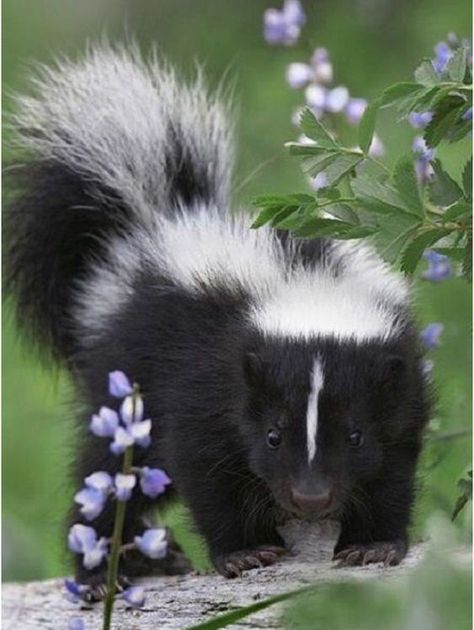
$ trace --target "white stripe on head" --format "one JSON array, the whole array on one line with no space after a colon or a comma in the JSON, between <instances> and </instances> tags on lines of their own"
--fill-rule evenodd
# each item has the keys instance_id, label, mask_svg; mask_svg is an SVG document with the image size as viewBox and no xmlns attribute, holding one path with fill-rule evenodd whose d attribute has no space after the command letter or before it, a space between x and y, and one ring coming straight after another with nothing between
<instances>
[{"instance_id":1,"label":"white stripe on head","mask_svg":"<svg viewBox=\"0 0 474 630\"><path fill-rule=\"evenodd\" d=\"M318 423L318 402L320 391L322 390L324 383L324 378L322 364L319 355L314 361L311 376L311 389L308 397L307 416L307 439L308 463L311 464L316 454L316 446Z\"/></svg>"}]
</instances>

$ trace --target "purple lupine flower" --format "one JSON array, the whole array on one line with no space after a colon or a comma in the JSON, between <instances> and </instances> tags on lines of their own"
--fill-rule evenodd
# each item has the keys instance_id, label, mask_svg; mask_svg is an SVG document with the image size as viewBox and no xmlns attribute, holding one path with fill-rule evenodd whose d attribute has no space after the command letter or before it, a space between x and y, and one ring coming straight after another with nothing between
<instances>
[{"instance_id":1,"label":"purple lupine flower","mask_svg":"<svg viewBox=\"0 0 474 630\"><path fill-rule=\"evenodd\" d=\"M422 278L432 282L438 282L449 279L452 275L452 269L450 259L446 256L438 253L432 250L424 252L423 256L429 263L428 269L422 273Z\"/></svg>"},{"instance_id":2,"label":"purple lupine flower","mask_svg":"<svg viewBox=\"0 0 474 630\"><path fill-rule=\"evenodd\" d=\"M83 565L88 571L100 565L107 554L107 550L108 544L106 539L102 537L98 540L96 531L91 527L80 524L76 524L71 527L68 536L68 545L70 550L79 554L83 554Z\"/></svg>"},{"instance_id":3,"label":"purple lupine flower","mask_svg":"<svg viewBox=\"0 0 474 630\"><path fill-rule=\"evenodd\" d=\"M130 382L125 373L119 370L109 373L109 392L112 397L122 398L133 393L133 388Z\"/></svg>"},{"instance_id":4,"label":"purple lupine flower","mask_svg":"<svg viewBox=\"0 0 474 630\"><path fill-rule=\"evenodd\" d=\"M81 505L80 512L88 521L94 520L103 510L106 500L106 495L101 491L92 487L86 487L75 494L74 499L75 502Z\"/></svg>"},{"instance_id":5,"label":"purple lupine flower","mask_svg":"<svg viewBox=\"0 0 474 630\"><path fill-rule=\"evenodd\" d=\"M327 94L325 104L325 109L330 112L334 113L338 113L344 110L347 105L349 101L349 93L348 89L344 86L339 86L330 90Z\"/></svg>"},{"instance_id":6,"label":"purple lupine flower","mask_svg":"<svg viewBox=\"0 0 474 630\"><path fill-rule=\"evenodd\" d=\"M140 485L143 493L151 498L155 498L161 494L164 493L167 485L171 484L171 480L163 470L146 467L141 468L141 474Z\"/></svg>"},{"instance_id":7,"label":"purple lupine flower","mask_svg":"<svg viewBox=\"0 0 474 630\"><path fill-rule=\"evenodd\" d=\"M350 98L346 106L345 110L345 114L347 119L350 124L354 125L358 125L367 107L367 101L362 98Z\"/></svg>"},{"instance_id":8,"label":"purple lupine flower","mask_svg":"<svg viewBox=\"0 0 474 630\"><path fill-rule=\"evenodd\" d=\"M84 479L85 485L90 488L100 491L105 495L107 495L112 486L113 482L112 478L107 472L103 471L99 471L90 475Z\"/></svg>"},{"instance_id":9,"label":"purple lupine flower","mask_svg":"<svg viewBox=\"0 0 474 630\"><path fill-rule=\"evenodd\" d=\"M384 155L385 151L385 147L380 137L374 132L370 147L368 152L369 156L376 157L380 157Z\"/></svg>"},{"instance_id":10,"label":"purple lupine flower","mask_svg":"<svg viewBox=\"0 0 474 630\"><path fill-rule=\"evenodd\" d=\"M150 434L151 428L151 420L147 419L140 422L136 422L131 424L128 430L131 435L133 439L135 444L143 448L147 448L151 442Z\"/></svg>"},{"instance_id":11,"label":"purple lupine flower","mask_svg":"<svg viewBox=\"0 0 474 630\"><path fill-rule=\"evenodd\" d=\"M136 484L136 478L134 474L127 474L117 473L115 476L115 496L118 501L128 501L132 495L132 491Z\"/></svg>"},{"instance_id":12,"label":"purple lupine flower","mask_svg":"<svg viewBox=\"0 0 474 630\"><path fill-rule=\"evenodd\" d=\"M70 619L68 626L68 630L85 630L86 627L84 622L82 618L77 617Z\"/></svg>"},{"instance_id":13,"label":"purple lupine flower","mask_svg":"<svg viewBox=\"0 0 474 630\"><path fill-rule=\"evenodd\" d=\"M134 541L138 549L145 555L153 559L159 559L165 557L167 549L166 534L166 530L162 528L161 529L155 528L157 529L149 529L144 532L142 536L135 536Z\"/></svg>"},{"instance_id":14,"label":"purple lupine flower","mask_svg":"<svg viewBox=\"0 0 474 630\"><path fill-rule=\"evenodd\" d=\"M408 120L411 126L416 129L422 129L426 127L431 121L433 117L433 112L411 112L408 117Z\"/></svg>"},{"instance_id":15,"label":"purple lupine flower","mask_svg":"<svg viewBox=\"0 0 474 630\"><path fill-rule=\"evenodd\" d=\"M115 432L114 437L114 441L110 445L110 450L113 454L118 455L124 453L126 449L134 444L134 439L132 435L123 427L119 427Z\"/></svg>"},{"instance_id":16,"label":"purple lupine flower","mask_svg":"<svg viewBox=\"0 0 474 630\"><path fill-rule=\"evenodd\" d=\"M319 64L329 62L329 54L326 48L320 47L315 49L311 58L311 62L315 67Z\"/></svg>"},{"instance_id":17,"label":"purple lupine flower","mask_svg":"<svg viewBox=\"0 0 474 630\"><path fill-rule=\"evenodd\" d=\"M462 119L466 121L472 120L472 107L471 107L463 114Z\"/></svg>"},{"instance_id":18,"label":"purple lupine flower","mask_svg":"<svg viewBox=\"0 0 474 630\"><path fill-rule=\"evenodd\" d=\"M73 603L77 603L83 600L85 593L89 591L90 587L84 584L80 584L73 580L69 579L65 579L64 585L67 591L65 597Z\"/></svg>"},{"instance_id":19,"label":"purple lupine flower","mask_svg":"<svg viewBox=\"0 0 474 630\"><path fill-rule=\"evenodd\" d=\"M125 590L122 594L122 598L131 606L135 608L140 608L144 606L145 600L145 591L143 587L137 586L133 586Z\"/></svg>"},{"instance_id":20,"label":"purple lupine flower","mask_svg":"<svg viewBox=\"0 0 474 630\"><path fill-rule=\"evenodd\" d=\"M283 10L286 19L289 23L294 24L301 27L305 24L306 20L306 16L302 6L300 0L285 0Z\"/></svg>"},{"instance_id":21,"label":"purple lupine flower","mask_svg":"<svg viewBox=\"0 0 474 630\"><path fill-rule=\"evenodd\" d=\"M327 89L317 84L311 84L306 88L305 93L305 99L308 106L313 112L317 118L321 117L324 110L325 105L327 96Z\"/></svg>"},{"instance_id":22,"label":"purple lupine flower","mask_svg":"<svg viewBox=\"0 0 474 630\"><path fill-rule=\"evenodd\" d=\"M333 67L329 59L328 51L324 48L316 48L311 58L311 64L313 68L313 77L316 82L327 84L331 83L333 79Z\"/></svg>"},{"instance_id":23,"label":"purple lupine flower","mask_svg":"<svg viewBox=\"0 0 474 630\"><path fill-rule=\"evenodd\" d=\"M436 151L432 148L428 147L423 137L421 136L416 136L413 141L412 148L413 151L421 156L426 160L431 161L434 159Z\"/></svg>"},{"instance_id":24,"label":"purple lupine flower","mask_svg":"<svg viewBox=\"0 0 474 630\"><path fill-rule=\"evenodd\" d=\"M267 43L272 44L293 45L298 39L301 31L301 27L305 21L305 15L299 0L286 0L282 10L272 9L267 9L264 14L264 36Z\"/></svg>"},{"instance_id":25,"label":"purple lupine flower","mask_svg":"<svg viewBox=\"0 0 474 630\"><path fill-rule=\"evenodd\" d=\"M444 325L441 323L432 323L425 327L420 333L420 338L422 343L428 350L436 348L440 345L440 337L444 329Z\"/></svg>"},{"instance_id":26,"label":"purple lupine flower","mask_svg":"<svg viewBox=\"0 0 474 630\"><path fill-rule=\"evenodd\" d=\"M453 55L453 51L450 47L446 42L440 42L434 47L435 53L435 57L433 61L433 65L437 73L440 74L444 71L448 62Z\"/></svg>"},{"instance_id":27,"label":"purple lupine flower","mask_svg":"<svg viewBox=\"0 0 474 630\"><path fill-rule=\"evenodd\" d=\"M313 190L318 190L327 186L327 177L326 172L322 171L315 176L310 178L309 183L310 181L310 185Z\"/></svg>"},{"instance_id":28,"label":"purple lupine flower","mask_svg":"<svg viewBox=\"0 0 474 630\"><path fill-rule=\"evenodd\" d=\"M121 454L130 446L134 444L146 449L151 443L150 433L151 429L151 419L147 419L137 422L132 422L126 427L119 427L114 434L114 441L111 443L110 448L111 452L117 455Z\"/></svg>"},{"instance_id":29,"label":"purple lupine flower","mask_svg":"<svg viewBox=\"0 0 474 630\"><path fill-rule=\"evenodd\" d=\"M412 149L417 155L417 159L415 163L415 168L418 181L423 184L430 180L434 175L434 171L431 162L434 158L436 153L435 149L429 148L422 136L416 136L413 142Z\"/></svg>"},{"instance_id":30,"label":"purple lupine flower","mask_svg":"<svg viewBox=\"0 0 474 630\"><path fill-rule=\"evenodd\" d=\"M308 64L297 62L292 63L287 67L286 76L287 81L290 87L294 89L299 89L303 87L312 80L314 71Z\"/></svg>"},{"instance_id":31,"label":"purple lupine flower","mask_svg":"<svg viewBox=\"0 0 474 630\"><path fill-rule=\"evenodd\" d=\"M120 408L120 416L124 424L128 425L133 422L139 422L143 419L144 408L143 399L138 394L134 397L128 395L124 400Z\"/></svg>"},{"instance_id":32,"label":"purple lupine flower","mask_svg":"<svg viewBox=\"0 0 474 630\"><path fill-rule=\"evenodd\" d=\"M94 414L91 419L90 428L91 432L100 437L112 437L119 425L119 417L117 412L107 407L101 407L98 414Z\"/></svg>"}]
</instances>

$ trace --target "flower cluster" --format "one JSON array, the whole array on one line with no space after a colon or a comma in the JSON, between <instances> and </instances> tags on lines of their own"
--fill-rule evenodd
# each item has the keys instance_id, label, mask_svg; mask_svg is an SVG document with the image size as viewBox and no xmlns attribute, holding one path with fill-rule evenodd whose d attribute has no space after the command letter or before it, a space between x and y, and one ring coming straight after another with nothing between
<instances>
[{"instance_id":1,"label":"flower cluster","mask_svg":"<svg viewBox=\"0 0 474 630\"><path fill-rule=\"evenodd\" d=\"M465 47L469 50L469 62L472 66L472 54L469 40L464 40L460 43L454 33L448 35L447 42L443 41L439 42L434 48L435 55L432 60L432 64L436 72L440 75L445 71L447 64L453 55L456 49L461 45ZM423 184L427 182L434 174L432 167L430 163L434 158L435 154L434 150L427 148L422 136L417 136L414 141L413 149L417 155L416 169L418 181ZM422 112L411 112L408 117L408 121L415 130L423 130L430 123L433 118L433 113L430 111ZM469 108L463 115L464 120L472 120L472 108Z\"/></svg>"},{"instance_id":2,"label":"flower cluster","mask_svg":"<svg viewBox=\"0 0 474 630\"><path fill-rule=\"evenodd\" d=\"M110 451L118 456L125 454L122 472L118 472L113 476L106 471L95 471L84 479L84 486L75 496L75 502L80 505L80 512L87 521L92 521L100 515L108 500L115 500L119 506L129 500L134 492L139 490L148 497L155 498L164 492L171 481L163 470L146 466L139 468L132 465L134 445L146 449L150 444L151 419L144 419L144 403L137 386L133 386L123 372L116 371L109 374L109 394L122 400L118 412L108 407L103 407L91 418L90 429L96 436L111 439ZM135 536L134 541L123 545L121 540L117 542L104 537L100 537L92 526L77 523L71 527L68 536L68 546L72 552L82 555L82 562L85 569L90 570L94 569L110 558L113 551L112 546L118 543L117 554L124 548L136 548L145 555L154 559L163 558L167 552L166 530L159 528L146 529L141 536ZM87 597L89 587L67 579L65 583L68 599L77 602ZM137 607L144 604L144 590L140 587L131 587L121 595L130 606Z\"/></svg>"},{"instance_id":3,"label":"flower cluster","mask_svg":"<svg viewBox=\"0 0 474 630\"><path fill-rule=\"evenodd\" d=\"M308 62L294 62L289 64L286 71L286 78L289 85L292 89L304 89L304 96L305 104L314 114L318 120L328 117L342 115L350 126L358 125L367 107L367 102L364 98L353 97L346 86L340 85L333 85L334 73L333 66L327 49L318 46L313 52ZM305 17L299 2L286 0L282 10L268 9L264 15L264 33L266 41L271 44L294 44L300 34L301 28L305 21ZM368 153L373 157L383 156L385 149L380 138L375 133ZM326 175L323 171L308 180L313 189L317 190L326 186ZM303 108L299 107L293 114L292 119L295 126L299 126L301 112ZM303 135L298 142L303 143L307 140Z\"/></svg>"},{"instance_id":4,"label":"flower cluster","mask_svg":"<svg viewBox=\"0 0 474 630\"><path fill-rule=\"evenodd\" d=\"M367 106L367 101L362 98L351 97L348 88L343 85L332 87L334 72L328 51L324 48L315 48L309 63L294 62L288 66L286 76L289 86L294 89L305 89L305 102L319 120L328 114L343 114L350 125L358 125Z\"/></svg>"},{"instance_id":5,"label":"flower cluster","mask_svg":"<svg viewBox=\"0 0 474 630\"><path fill-rule=\"evenodd\" d=\"M264 16L264 36L268 44L290 46L296 43L299 38L302 27L307 19L299 0L285 0L282 10L271 8L265 11Z\"/></svg>"}]
</instances>

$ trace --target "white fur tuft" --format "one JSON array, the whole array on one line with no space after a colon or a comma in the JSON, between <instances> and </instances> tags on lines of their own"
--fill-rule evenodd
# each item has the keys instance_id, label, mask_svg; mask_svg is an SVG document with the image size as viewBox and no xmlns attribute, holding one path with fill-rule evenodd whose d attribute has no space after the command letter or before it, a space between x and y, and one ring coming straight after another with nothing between
<instances>
[{"instance_id":1,"label":"white fur tuft","mask_svg":"<svg viewBox=\"0 0 474 630\"><path fill-rule=\"evenodd\" d=\"M308 463L311 464L316 454L317 448L318 411L318 406L319 396L324 384L324 375L321 360L318 356L314 361L311 376L311 389L308 397L307 416L307 441Z\"/></svg>"}]
</instances>

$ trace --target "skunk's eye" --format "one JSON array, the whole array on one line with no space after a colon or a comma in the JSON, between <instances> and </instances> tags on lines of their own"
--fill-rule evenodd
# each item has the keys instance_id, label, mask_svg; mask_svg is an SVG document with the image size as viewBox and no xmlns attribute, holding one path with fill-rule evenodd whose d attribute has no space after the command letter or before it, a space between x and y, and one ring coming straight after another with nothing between
<instances>
[{"instance_id":1,"label":"skunk's eye","mask_svg":"<svg viewBox=\"0 0 474 630\"><path fill-rule=\"evenodd\" d=\"M282 436L279 430L273 428L268 431L267 436L267 443L269 447L273 449L277 449L281 444L282 440Z\"/></svg>"},{"instance_id":2,"label":"skunk's eye","mask_svg":"<svg viewBox=\"0 0 474 630\"><path fill-rule=\"evenodd\" d=\"M349 441L351 446L356 448L361 446L363 443L363 437L361 432L357 430L352 432L349 436Z\"/></svg>"}]
</instances>

